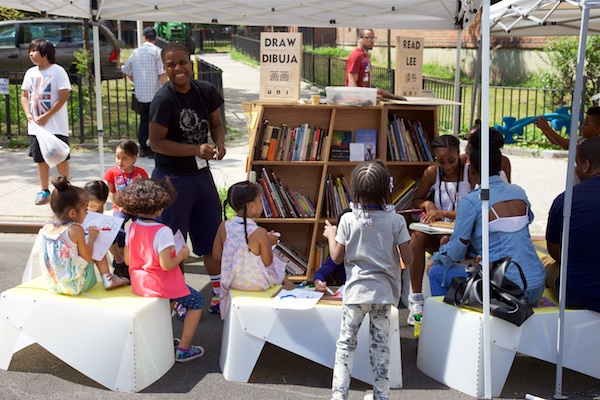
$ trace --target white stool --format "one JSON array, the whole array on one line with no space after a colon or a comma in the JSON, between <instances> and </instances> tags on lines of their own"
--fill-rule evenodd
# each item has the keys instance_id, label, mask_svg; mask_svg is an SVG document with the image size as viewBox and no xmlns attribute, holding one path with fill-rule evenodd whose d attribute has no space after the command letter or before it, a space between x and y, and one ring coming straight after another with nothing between
<instances>
[{"instance_id":1,"label":"white stool","mask_svg":"<svg viewBox=\"0 0 600 400\"><path fill-rule=\"evenodd\" d=\"M173 338L169 302L165 299L140 297L133 294L128 286L106 291L100 282L90 290L75 297L49 293L41 277L4 291L0 297L0 368L7 370L14 353L36 342L60 359L82 373L111 390L126 392L136 392L145 388L163 376L174 364Z\"/></svg>"},{"instance_id":2,"label":"white stool","mask_svg":"<svg viewBox=\"0 0 600 400\"><path fill-rule=\"evenodd\" d=\"M293 310L275 309L270 307L271 295L265 292L251 292L231 290L230 306L224 324L220 358L220 365L225 379L232 381L247 382L266 342L270 343L327 367L333 368L336 348L336 342L339 336L342 305L320 305L308 310ZM363 322L359 331L352 377L372 385L372 377L368 351L370 339L368 316ZM389 337L390 359L390 384L392 388L402 388L402 379L398 309L392 306Z\"/></svg>"}]
</instances>

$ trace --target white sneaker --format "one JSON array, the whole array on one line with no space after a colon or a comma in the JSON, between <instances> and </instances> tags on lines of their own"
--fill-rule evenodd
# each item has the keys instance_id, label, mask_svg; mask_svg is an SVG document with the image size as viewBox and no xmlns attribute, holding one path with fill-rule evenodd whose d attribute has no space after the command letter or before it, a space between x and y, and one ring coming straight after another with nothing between
<instances>
[{"instance_id":1,"label":"white sneaker","mask_svg":"<svg viewBox=\"0 0 600 400\"><path fill-rule=\"evenodd\" d=\"M106 274L102 276L103 285L106 290L108 290L125 285L129 284L130 283L129 279L116 275L110 274Z\"/></svg>"},{"instance_id":2,"label":"white sneaker","mask_svg":"<svg viewBox=\"0 0 600 400\"><path fill-rule=\"evenodd\" d=\"M423 312L424 296L420 293L413 293L408 296L409 306L408 304L409 314L407 319L407 323L412 326L414 326L415 320L415 315L419 314L422 316Z\"/></svg>"}]
</instances>

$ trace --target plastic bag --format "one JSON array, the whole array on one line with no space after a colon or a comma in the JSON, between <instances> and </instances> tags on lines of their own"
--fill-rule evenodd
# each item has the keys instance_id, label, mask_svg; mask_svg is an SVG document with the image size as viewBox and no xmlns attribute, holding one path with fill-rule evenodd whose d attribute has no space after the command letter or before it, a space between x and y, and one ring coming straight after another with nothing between
<instances>
[{"instance_id":1,"label":"plastic bag","mask_svg":"<svg viewBox=\"0 0 600 400\"><path fill-rule=\"evenodd\" d=\"M64 161L68 156L70 152L70 148L69 145L58 138L40 125L33 123L29 123L28 127L29 131L35 135L37 139L41 153L45 161L48 165L51 168Z\"/></svg>"}]
</instances>

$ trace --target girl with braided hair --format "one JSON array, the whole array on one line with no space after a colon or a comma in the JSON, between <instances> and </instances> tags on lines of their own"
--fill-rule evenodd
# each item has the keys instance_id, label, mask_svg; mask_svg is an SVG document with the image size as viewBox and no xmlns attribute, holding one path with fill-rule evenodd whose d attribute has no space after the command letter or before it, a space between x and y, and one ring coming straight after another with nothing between
<instances>
[{"instance_id":1,"label":"girl with braided hair","mask_svg":"<svg viewBox=\"0 0 600 400\"><path fill-rule=\"evenodd\" d=\"M281 260L273 256L272 246L278 243L279 233L272 231L268 232L265 228L259 227L253 219L258 217L264 212L258 186L248 181L243 181L230 186L226 199L223 204L224 220L219 227L213 245L212 253L214 258L221 263L221 319L225 318L229 301L229 289L256 291L266 290L272 286L291 283L285 275L285 265ZM228 221L225 212L227 204L237 213L233 220Z\"/></svg>"},{"instance_id":2,"label":"girl with braided hair","mask_svg":"<svg viewBox=\"0 0 600 400\"><path fill-rule=\"evenodd\" d=\"M368 394L365 398L382 399L389 399L389 360L390 354L388 344L391 308L400 302L401 278L400 254L406 264L410 264L413 258L409 243L410 237L404 217L396 213L391 201L391 179L389 171L381 160L360 163L353 171L351 180L352 192L351 212L343 214L337 227L326 221L323 235L328 239L331 259L337 263L344 262L347 278L343 295L343 305L340 335L337 342L332 387L332 399L347 399L354 356L357 344L357 334L365 315L369 314L370 332L371 336L369 349L373 378L373 395Z\"/></svg>"}]
</instances>

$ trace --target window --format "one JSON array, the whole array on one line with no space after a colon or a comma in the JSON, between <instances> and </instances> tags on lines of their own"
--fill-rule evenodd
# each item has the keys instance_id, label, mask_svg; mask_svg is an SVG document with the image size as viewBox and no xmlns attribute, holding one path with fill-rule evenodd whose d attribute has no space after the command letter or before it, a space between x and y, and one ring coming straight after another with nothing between
<instances>
[{"instance_id":1,"label":"window","mask_svg":"<svg viewBox=\"0 0 600 400\"><path fill-rule=\"evenodd\" d=\"M16 30L14 25L8 25L0 27L0 49L15 49L15 42Z\"/></svg>"}]
</instances>

